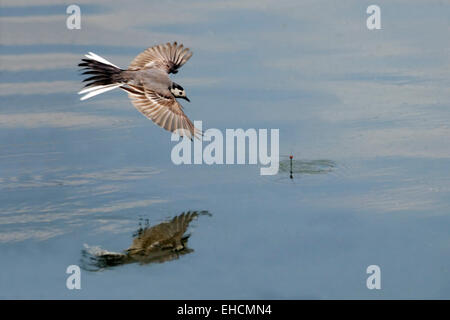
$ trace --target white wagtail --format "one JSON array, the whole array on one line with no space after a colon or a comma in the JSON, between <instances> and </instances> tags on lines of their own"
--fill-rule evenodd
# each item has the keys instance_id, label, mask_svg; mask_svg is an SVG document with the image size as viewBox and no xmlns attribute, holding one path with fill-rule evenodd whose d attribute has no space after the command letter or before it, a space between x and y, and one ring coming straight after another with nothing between
<instances>
[{"instance_id":1,"label":"white wagtail","mask_svg":"<svg viewBox=\"0 0 450 320\"><path fill-rule=\"evenodd\" d=\"M137 56L126 70L121 69L105 59L91 52L82 61L79 65L86 75L93 75L82 81L87 83L85 87L79 94L86 94L80 98L84 100L99 94L118 88L126 90L134 106L144 115L158 125L171 132L175 131L182 136L196 137L201 133L188 118L183 111L183 107L175 98L180 98L190 101L187 97L184 88L172 81L169 76L170 73L177 73L179 68L185 64L192 55L190 50L174 42L148 48Z\"/></svg>"}]
</instances>

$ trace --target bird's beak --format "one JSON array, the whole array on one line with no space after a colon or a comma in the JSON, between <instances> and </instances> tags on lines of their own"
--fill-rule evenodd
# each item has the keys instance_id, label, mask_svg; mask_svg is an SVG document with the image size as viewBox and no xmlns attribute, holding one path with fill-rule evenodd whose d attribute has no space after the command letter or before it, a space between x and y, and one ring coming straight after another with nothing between
<instances>
[{"instance_id":1,"label":"bird's beak","mask_svg":"<svg viewBox=\"0 0 450 320\"><path fill-rule=\"evenodd\" d=\"M183 99L188 100L186 101L190 102L190 99L186 97L183 97Z\"/></svg>"}]
</instances>

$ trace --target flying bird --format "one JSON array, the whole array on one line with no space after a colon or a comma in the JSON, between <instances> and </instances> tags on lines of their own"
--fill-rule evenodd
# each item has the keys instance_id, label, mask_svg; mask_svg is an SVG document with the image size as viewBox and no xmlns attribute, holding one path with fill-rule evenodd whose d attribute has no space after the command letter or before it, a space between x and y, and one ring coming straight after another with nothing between
<instances>
[{"instance_id":1,"label":"flying bird","mask_svg":"<svg viewBox=\"0 0 450 320\"><path fill-rule=\"evenodd\" d=\"M80 100L84 100L105 92L118 88L127 91L133 105L145 116L161 127L171 132L175 132L182 136L186 136L190 138L197 137L202 134L184 113L182 105L178 102L177 98L183 99L190 102L183 87L171 80L169 74L175 74L192 56L191 50L176 42L158 45L148 48L133 59L127 70L122 69L96 54L89 52L79 65L82 69L84 75L91 75L82 81L87 83L84 89L78 93L83 95Z\"/></svg>"}]
</instances>

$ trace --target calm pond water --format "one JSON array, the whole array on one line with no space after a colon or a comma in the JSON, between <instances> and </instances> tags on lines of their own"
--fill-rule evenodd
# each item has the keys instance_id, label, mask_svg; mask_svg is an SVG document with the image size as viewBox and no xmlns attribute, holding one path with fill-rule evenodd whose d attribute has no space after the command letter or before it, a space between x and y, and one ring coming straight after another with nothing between
<instances>
[{"instance_id":1,"label":"calm pond water","mask_svg":"<svg viewBox=\"0 0 450 320\"><path fill-rule=\"evenodd\" d=\"M357 1L334 2L299 1L132 1L121 3L75 1L81 8L81 30L66 29L66 2L40 0L29 6L26 1L2 0L0 18L0 257L0 298L135 298L144 299L225 298L244 299L450 298L450 51L448 39L450 8L449 1L380 1L382 29L369 31L366 26L368 3ZM275 128L280 130L280 170L276 176L260 176L260 165L173 165L170 156L173 145L169 133L157 127L135 110L124 92L112 91L82 102L78 95L82 78L76 64L90 50L124 68L146 47L175 40L191 48L195 55L172 79L183 86L192 102L183 104L190 119L203 121L203 128ZM128 248L141 229L162 223L188 211L206 211L188 225L187 251L163 259L115 265L98 264L94 271L85 265L89 255L104 250L119 253ZM81 290L66 289L67 266L81 265ZM366 285L368 265L378 265L381 270L381 290L369 290ZM292 180L288 155L294 155Z\"/></svg>"}]
</instances>

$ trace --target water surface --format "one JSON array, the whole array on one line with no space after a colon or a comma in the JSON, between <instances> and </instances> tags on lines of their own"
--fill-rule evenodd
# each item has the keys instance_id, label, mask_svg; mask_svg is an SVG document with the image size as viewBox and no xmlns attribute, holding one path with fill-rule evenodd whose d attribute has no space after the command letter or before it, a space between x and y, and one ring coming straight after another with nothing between
<instances>
[{"instance_id":1,"label":"water surface","mask_svg":"<svg viewBox=\"0 0 450 320\"><path fill-rule=\"evenodd\" d=\"M66 5L44 0L30 7L23 1L3 0L0 21L0 96L0 298L137 298L141 299L226 298L286 299L309 298L450 298L450 104L450 67L448 38L450 9L448 1L378 1L382 11L382 30L368 31L365 25L367 3L359 1L334 2L298 1L250 1L212 2L208 1L158 2L139 0L123 3L77 1L82 11L82 30L66 29ZM191 48L195 54L173 79L185 88L192 102L183 104L191 120L202 120L205 128L279 128L281 165L277 176L260 176L258 165L174 166L169 158L173 144L169 134L136 112L124 92L110 92L82 102L77 94L82 85L77 63L90 50L123 67L148 46L175 40ZM194 251L163 263L121 265L96 272L82 271L82 290L67 290L65 268L82 263L84 244L118 252L129 247L139 223L148 219L153 226L189 210L209 211L211 216L200 217L189 225L189 247ZM366 267L379 264L382 272L382 290L366 289ZM295 155L293 179L289 179L288 155Z\"/></svg>"}]
</instances>

